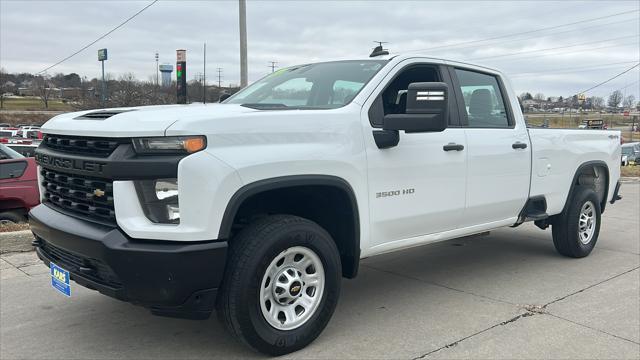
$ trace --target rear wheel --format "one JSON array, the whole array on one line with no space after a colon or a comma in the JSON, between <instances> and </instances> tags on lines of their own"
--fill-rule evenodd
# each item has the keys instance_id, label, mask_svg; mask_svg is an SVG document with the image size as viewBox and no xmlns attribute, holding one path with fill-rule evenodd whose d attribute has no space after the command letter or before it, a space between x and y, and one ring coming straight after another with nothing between
<instances>
[{"instance_id":1,"label":"rear wheel","mask_svg":"<svg viewBox=\"0 0 640 360\"><path fill-rule=\"evenodd\" d=\"M341 269L339 253L331 236L316 223L299 217L284 215L267 217L252 224L231 240L227 269L217 303L218 315L232 333L256 350L269 355L283 355L303 348L315 339L325 327L334 311L340 293Z\"/></svg>"},{"instance_id":2,"label":"rear wheel","mask_svg":"<svg viewBox=\"0 0 640 360\"><path fill-rule=\"evenodd\" d=\"M596 194L590 187L578 186L574 191L574 193L565 211L559 215L553 220L552 227L553 241L556 249L560 254L571 257L578 258L588 256L593 249L597 241L599 233L601 217L600 203Z\"/></svg>"}]
</instances>

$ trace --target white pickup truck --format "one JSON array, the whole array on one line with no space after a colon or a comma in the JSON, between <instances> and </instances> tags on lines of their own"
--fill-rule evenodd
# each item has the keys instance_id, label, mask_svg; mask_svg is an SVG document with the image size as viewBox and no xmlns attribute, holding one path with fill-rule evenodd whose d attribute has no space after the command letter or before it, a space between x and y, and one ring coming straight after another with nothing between
<instances>
[{"instance_id":1,"label":"white pickup truck","mask_svg":"<svg viewBox=\"0 0 640 360\"><path fill-rule=\"evenodd\" d=\"M275 356L303 348L323 332L338 302L342 277L355 278L362 258L533 221L542 229L552 226L554 245L560 254L577 259L589 255L596 243L605 206L619 199L620 135L619 131L528 129L511 85L499 71L469 64L418 56L403 55L307 64L280 69L220 103L109 109L61 114L42 127L45 137L36 154L43 203L30 212L38 256L51 267L56 281L72 281L107 295L149 308L156 315L206 319L214 310L231 331L255 350Z\"/></svg>"}]
</instances>

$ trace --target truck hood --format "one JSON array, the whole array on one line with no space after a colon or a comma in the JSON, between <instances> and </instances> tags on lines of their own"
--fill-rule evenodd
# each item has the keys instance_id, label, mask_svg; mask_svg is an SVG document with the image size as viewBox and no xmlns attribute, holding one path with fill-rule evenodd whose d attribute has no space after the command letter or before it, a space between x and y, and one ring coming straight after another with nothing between
<instances>
[{"instance_id":1,"label":"truck hood","mask_svg":"<svg viewBox=\"0 0 640 360\"><path fill-rule=\"evenodd\" d=\"M67 135L109 137L163 136L165 136L166 129L176 122L182 119L197 120L214 120L218 118L226 118L235 117L242 114L256 112L256 110L233 104L215 104L167 105L105 109L84 111L61 114L49 120L41 129L45 133Z\"/></svg>"}]
</instances>

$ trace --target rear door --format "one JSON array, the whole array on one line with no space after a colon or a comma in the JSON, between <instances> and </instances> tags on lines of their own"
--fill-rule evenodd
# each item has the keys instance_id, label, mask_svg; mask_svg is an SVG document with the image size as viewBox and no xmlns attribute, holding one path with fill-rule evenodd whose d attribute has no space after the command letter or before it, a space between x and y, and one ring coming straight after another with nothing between
<instances>
[{"instance_id":1,"label":"rear door","mask_svg":"<svg viewBox=\"0 0 640 360\"><path fill-rule=\"evenodd\" d=\"M523 207L529 194L531 161L531 148L525 122L516 122L503 82L498 75L469 68L451 67L450 71L459 103L460 120L465 130L467 145L467 184L466 207L461 223L463 227L490 223L516 217Z\"/></svg>"}]
</instances>

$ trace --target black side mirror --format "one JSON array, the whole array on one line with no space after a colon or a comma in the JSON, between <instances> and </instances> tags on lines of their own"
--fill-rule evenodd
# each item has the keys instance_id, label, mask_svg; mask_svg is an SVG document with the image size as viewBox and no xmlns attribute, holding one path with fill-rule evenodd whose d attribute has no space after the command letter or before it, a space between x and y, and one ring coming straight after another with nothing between
<instances>
[{"instance_id":1,"label":"black side mirror","mask_svg":"<svg viewBox=\"0 0 640 360\"><path fill-rule=\"evenodd\" d=\"M407 133L418 132L439 132L445 130L448 124L449 91L446 83L435 82L410 83L407 91L406 114L391 114L384 116L383 125L383 130L403 130Z\"/></svg>"},{"instance_id":2,"label":"black side mirror","mask_svg":"<svg viewBox=\"0 0 640 360\"><path fill-rule=\"evenodd\" d=\"M222 93L224 94L220 95L218 102L220 103L229 98L231 95L227 93Z\"/></svg>"}]
</instances>

